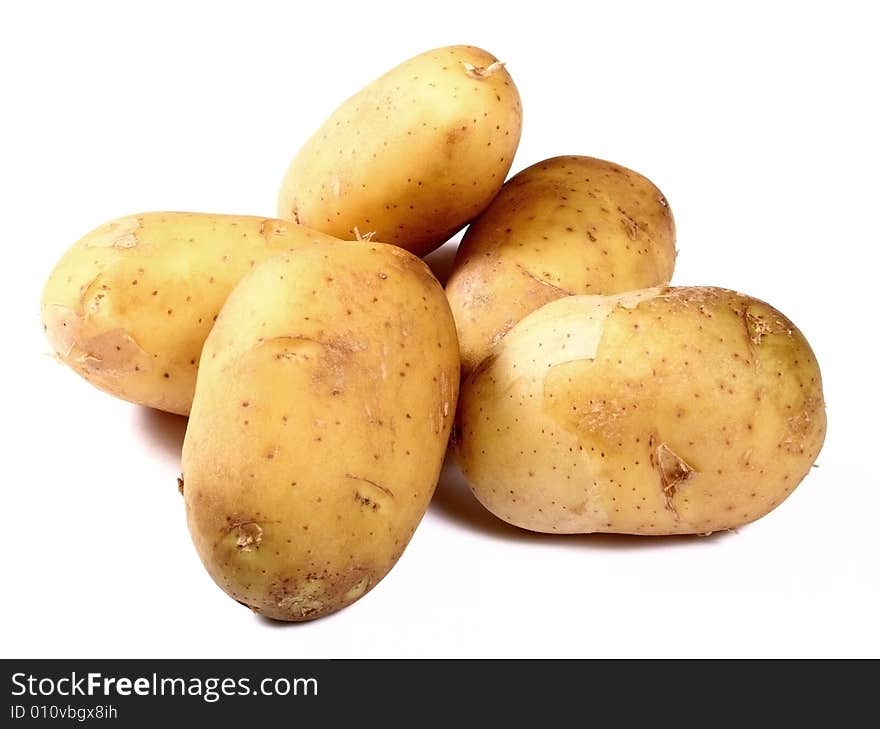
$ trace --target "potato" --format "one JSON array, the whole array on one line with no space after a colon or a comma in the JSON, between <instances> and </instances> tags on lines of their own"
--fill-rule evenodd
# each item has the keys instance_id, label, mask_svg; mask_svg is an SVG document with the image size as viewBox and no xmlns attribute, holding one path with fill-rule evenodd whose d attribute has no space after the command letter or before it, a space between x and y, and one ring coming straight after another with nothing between
<instances>
[{"instance_id":1,"label":"potato","mask_svg":"<svg viewBox=\"0 0 880 729\"><path fill-rule=\"evenodd\" d=\"M354 230L375 232L377 239L423 255L436 248L485 208L500 189L510 167L521 133L521 106L518 91L502 63L485 51L471 46L451 46L426 52L399 65L344 102L298 152L284 179L278 202L278 215L342 238L349 238Z\"/></svg>"},{"instance_id":2,"label":"potato","mask_svg":"<svg viewBox=\"0 0 880 729\"><path fill-rule=\"evenodd\" d=\"M819 367L806 340L790 321L764 302L719 288L656 288L610 296L573 296L549 303L519 322L462 386L458 426L458 459L478 499L493 513L512 524L535 531L555 533L703 534L736 527L763 516L786 498L809 471L823 443L826 423Z\"/></svg>"},{"instance_id":3,"label":"potato","mask_svg":"<svg viewBox=\"0 0 880 729\"><path fill-rule=\"evenodd\" d=\"M310 246L267 260L242 280L231 295L206 342L183 449L184 493L191 536L210 575L230 596L269 618L296 621L320 617L357 600L378 583L400 556L427 507L438 478L456 406L459 365L454 323L441 287L421 261L399 248L376 243L338 243Z\"/></svg>"},{"instance_id":4,"label":"potato","mask_svg":"<svg viewBox=\"0 0 880 729\"><path fill-rule=\"evenodd\" d=\"M493 345L523 317L548 302L570 294L609 294L669 283L675 262L675 225L665 196L644 176L613 163L587 157L569 156L548 159L524 170L509 180L487 210L471 225L459 249L446 290L457 325L464 373L468 373L489 353Z\"/></svg>"},{"instance_id":5,"label":"potato","mask_svg":"<svg viewBox=\"0 0 880 729\"><path fill-rule=\"evenodd\" d=\"M96 387L123 399L178 414L189 413L202 345L222 305L232 288L255 263L277 253L315 241L335 240L329 236L283 221L258 217L165 212L153 212L114 220L89 233L66 252L51 274L43 292L41 306L42 321L50 343L60 359Z\"/></svg>"}]
</instances>

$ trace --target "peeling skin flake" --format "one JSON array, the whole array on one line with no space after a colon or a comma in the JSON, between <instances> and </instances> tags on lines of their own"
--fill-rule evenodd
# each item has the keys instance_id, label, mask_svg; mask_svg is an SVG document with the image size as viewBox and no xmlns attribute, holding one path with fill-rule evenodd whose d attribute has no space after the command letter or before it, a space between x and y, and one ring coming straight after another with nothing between
<instances>
[{"instance_id":1,"label":"peeling skin flake","mask_svg":"<svg viewBox=\"0 0 880 729\"><path fill-rule=\"evenodd\" d=\"M151 365L151 359L128 332L122 329L114 329L94 334L89 333L89 322L67 306L55 305L48 309L44 314L47 335L52 346L62 360L79 370L87 369L93 372L110 375L128 373L134 370L135 366L140 366L142 371L147 371Z\"/></svg>"},{"instance_id":2,"label":"peeling skin flake","mask_svg":"<svg viewBox=\"0 0 880 729\"><path fill-rule=\"evenodd\" d=\"M477 368L484 372L490 367L501 391L521 377L528 376L543 378L552 367L574 361L595 359L604 333L606 319L619 307L632 309L647 301L663 294L663 286L611 296L597 297L584 295L562 298L545 305L520 321L514 329L518 332L517 351L529 351L537 355L519 368L513 368L518 352L509 352L502 339L494 351L495 358L485 367L481 365ZM578 305L578 299L593 299L601 304L593 306L588 319L584 307ZM475 381L477 376L476 372L470 377Z\"/></svg>"},{"instance_id":3,"label":"peeling skin flake","mask_svg":"<svg viewBox=\"0 0 880 729\"><path fill-rule=\"evenodd\" d=\"M665 443L661 443L652 454L652 464L659 473L661 480L661 485L666 502L666 507L671 511L676 512L672 500L680 486L692 476L694 469L689 465Z\"/></svg>"},{"instance_id":4,"label":"peeling skin flake","mask_svg":"<svg viewBox=\"0 0 880 729\"><path fill-rule=\"evenodd\" d=\"M236 537L236 546L240 551L249 552L258 549L262 541L263 531L260 525L254 522L246 522L234 526L229 532Z\"/></svg>"},{"instance_id":5,"label":"peeling skin flake","mask_svg":"<svg viewBox=\"0 0 880 729\"><path fill-rule=\"evenodd\" d=\"M785 322L778 318L773 319L769 319L765 316L758 315L747 309L743 311L743 319L750 344L757 346L760 345L762 340L766 335L783 333L791 335L792 331L790 326L787 326Z\"/></svg>"},{"instance_id":6,"label":"peeling skin flake","mask_svg":"<svg viewBox=\"0 0 880 729\"><path fill-rule=\"evenodd\" d=\"M136 232L141 227L142 219L138 217L129 217L110 222L100 231L92 234L86 244L89 247L104 247L133 248L139 243Z\"/></svg>"}]
</instances>

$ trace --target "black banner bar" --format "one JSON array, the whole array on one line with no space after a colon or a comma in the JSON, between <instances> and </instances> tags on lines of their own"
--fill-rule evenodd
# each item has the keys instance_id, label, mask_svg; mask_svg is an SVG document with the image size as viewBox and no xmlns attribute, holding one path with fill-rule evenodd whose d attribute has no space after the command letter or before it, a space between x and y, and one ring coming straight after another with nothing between
<instances>
[{"instance_id":1,"label":"black banner bar","mask_svg":"<svg viewBox=\"0 0 880 729\"><path fill-rule=\"evenodd\" d=\"M852 688L844 697L834 690L832 663L819 668L808 662L786 662L783 671L777 662L631 661L528 661L402 660L398 661L238 660L3 660L5 704L0 709L0 727L16 727L47 722L69 726L157 727L162 723L197 720L200 726L251 727L269 719L276 726L334 726L342 719L381 725L389 718L410 718L409 726L448 720L452 726L473 725L475 709L498 722L503 716L541 728L551 723L591 724L601 720L627 726L637 721L689 723L688 716L722 716L729 721L784 721L786 726L800 713L818 721L825 713L840 726L845 713L855 712L868 694ZM790 690L797 691L798 701L783 700Z\"/></svg>"}]
</instances>

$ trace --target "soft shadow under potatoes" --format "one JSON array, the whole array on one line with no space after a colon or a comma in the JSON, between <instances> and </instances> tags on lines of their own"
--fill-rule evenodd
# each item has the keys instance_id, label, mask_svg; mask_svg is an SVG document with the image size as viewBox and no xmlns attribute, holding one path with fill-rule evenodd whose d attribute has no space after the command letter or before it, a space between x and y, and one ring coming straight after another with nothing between
<instances>
[{"instance_id":1,"label":"soft shadow under potatoes","mask_svg":"<svg viewBox=\"0 0 880 729\"><path fill-rule=\"evenodd\" d=\"M445 286L452 269L454 261L461 237L461 233L451 239L441 247L425 256L423 260L429 267L442 286Z\"/></svg>"},{"instance_id":2,"label":"soft shadow under potatoes","mask_svg":"<svg viewBox=\"0 0 880 729\"><path fill-rule=\"evenodd\" d=\"M188 420L185 416L178 415L146 407L138 407L137 424L140 432L149 443L166 457L178 464L180 460L181 451Z\"/></svg>"}]
</instances>

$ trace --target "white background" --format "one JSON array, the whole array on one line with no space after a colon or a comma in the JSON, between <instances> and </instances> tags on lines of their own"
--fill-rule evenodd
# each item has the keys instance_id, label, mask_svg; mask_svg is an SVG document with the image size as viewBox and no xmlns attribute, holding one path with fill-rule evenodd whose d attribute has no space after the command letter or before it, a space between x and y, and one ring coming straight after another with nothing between
<instances>
[{"instance_id":1,"label":"white background","mask_svg":"<svg viewBox=\"0 0 880 729\"><path fill-rule=\"evenodd\" d=\"M877 293L880 273L877 41L866 3L732 3L726 11L710 3L505 3L448 1L434 4L336 3L4 3L0 11L2 283L3 451L0 652L7 657L704 656L879 656L880 652ZM176 482L184 420L112 400L51 359L39 322L39 292L56 258L79 237L111 217L158 209L273 214L278 184L294 151L339 102L386 69L425 49L455 43L480 44L507 62L524 102L524 132L513 172L553 154L588 154L613 160L649 175L667 195L678 223L677 283L724 285L766 299L790 316L810 339L823 370L829 421L827 443L813 472L782 507L752 526L709 538L551 537L520 532L487 515L448 468L429 511L400 563L374 591L352 607L314 623L280 626L256 617L219 592L203 569L189 540Z\"/></svg>"}]
</instances>

